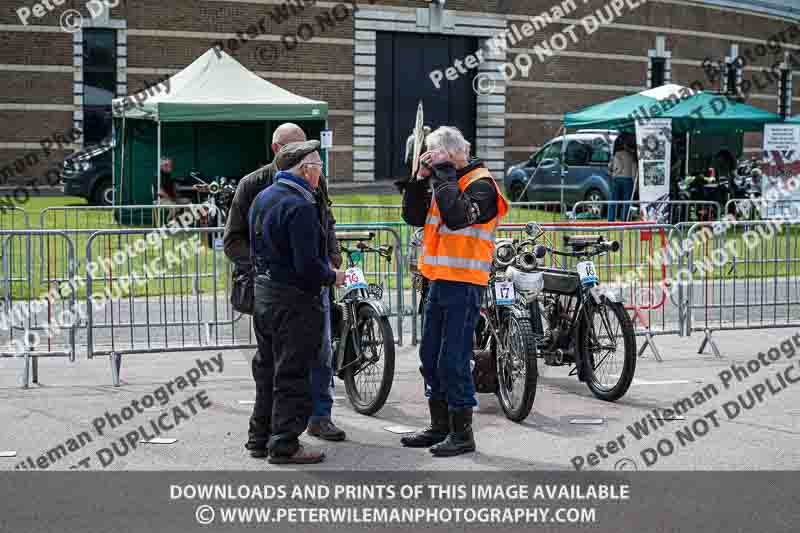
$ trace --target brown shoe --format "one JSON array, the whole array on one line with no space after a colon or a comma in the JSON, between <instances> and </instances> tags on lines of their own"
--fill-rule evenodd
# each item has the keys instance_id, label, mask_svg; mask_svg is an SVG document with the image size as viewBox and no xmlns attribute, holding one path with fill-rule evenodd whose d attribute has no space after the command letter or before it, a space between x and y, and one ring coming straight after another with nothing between
<instances>
[{"instance_id":1,"label":"brown shoe","mask_svg":"<svg viewBox=\"0 0 800 533\"><path fill-rule=\"evenodd\" d=\"M313 464L323 462L325 458L324 452L318 452L310 450L306 450L303 445L300 445L295 453L290 456L280 456L270 455L268 462L272 464Z\"/></svg>"},{"instance_id":2,"label":"brown shoe","mask_svg":"<svg viewBox=\"0 0 800 533\"><path fill-rule=\"evenodd\" d=\"M307 427L306 432L310 435L329 441L342 441L346 439L346 433L335 425L333 423L329 418L321 418L318 422L310 423Z\"/></svg>"}]
</instances>

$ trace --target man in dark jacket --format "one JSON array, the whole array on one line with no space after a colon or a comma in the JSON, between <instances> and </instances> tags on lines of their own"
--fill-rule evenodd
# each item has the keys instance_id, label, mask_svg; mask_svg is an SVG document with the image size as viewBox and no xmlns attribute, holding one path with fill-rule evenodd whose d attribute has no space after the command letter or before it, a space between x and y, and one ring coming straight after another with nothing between
<instances>
[{"instance_id":1,"label":"man in dark jacket","mask_svg":"<svg viewBox=\"0 0 800 533\"><path fill-rule=\"evenodd\" d=\"M317 141L285 145L281 152L292 152L291 169L276 173L274 184L257 195L249 214L251 255L256 273L254 323L263 382L258 385L254 414L265 418L271 435L267 445L270 463L315 463L324 460L324 454L303 449L297 438L307 427L312 411L311 371L322 347L322 332L325 319L321 294L324 287L344 284L344 272L331 269L318 211L325 208L318 205L313 192L319 184L322 168Z\"/></svg>"},{"instance_id":2,"label":"man in dark jacket","mask_svg":"<svg viewBox=\"0 0 800 533\"><path fill-rule=\"evenodd\" d=\"M234 276L251 271L250 244L248 212L257 195L273 183L274 177L280 170L290 168L301 158L300 153L309 147L297 147L293 150L281 150L285 145L306 141L305 132L298 126L291 123L284 123L275 130L271 147L276 156L272 162L241 179L232 202L224 234L224 249L226 256L235 264ZM326 323L324 331L323 353L313 373L314 406L315 416L311 421L310 432L328 440L342 440L347 436L330 421L333 401L330 387L333 371L330 350L330 304L329 299L326 303ZM325 181L322 177L315 192L319 204L320 222L324 232L329 260L335 269L342 265L342 257L335 234L335 220L332 215ZM246 447L254 457L261 458L266 457L266 443L269 437L268 416L253 409ZM251 363L252 374L258 391L266 382L257 351Z\"/></svg>"}]
</instances>

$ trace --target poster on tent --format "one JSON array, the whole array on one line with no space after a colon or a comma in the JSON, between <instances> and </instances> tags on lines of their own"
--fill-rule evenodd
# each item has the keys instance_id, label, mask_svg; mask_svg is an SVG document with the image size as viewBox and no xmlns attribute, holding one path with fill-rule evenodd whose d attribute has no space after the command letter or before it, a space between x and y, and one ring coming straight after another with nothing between
<instances>
[{"instance_id":1,"label":"poster on tent","mask_svg":"<svg viewBox=\"0 0 800 533\"><path fill-rule=\"evenodd\" d=\"M761 205L761 217L765 218L779 215L795 217L800 214L800 189L792 186L800 177L800 125L780 124L769 124L764 127L762 162L761 161L762 178L761 182L762 198L766 200Z\"/></svg>"},{"instance_id":2,"label":"poster on tent","mask_svg":"<svg viewBox=\"0 0 800 533\"><path fill-rule=\"evenodd\" d=\"M669 199L670 185L672 123L671 119L652 119L644 122L636 121L636 133L639 165L638 166L638 185L640 201L644 203Z\"/></svg>"}]
</instances>

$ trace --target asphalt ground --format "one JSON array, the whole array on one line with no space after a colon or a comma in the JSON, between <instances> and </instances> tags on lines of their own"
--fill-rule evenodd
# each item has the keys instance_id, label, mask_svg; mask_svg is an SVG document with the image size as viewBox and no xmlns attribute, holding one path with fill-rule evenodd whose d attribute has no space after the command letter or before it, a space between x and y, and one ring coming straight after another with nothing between
<instances>
[{"instance_id":1,"label":"asphalt ground","mask_svg":"<svg viewBox=\"0 0 800 533\"><path fill-rule=\"evenodd\" d=\"M400 435L386 430L391 426L422 427L428 422L415 346L398 347L396 376L387 404L373 417L359 415L350 407L341 382L337 380L334 420L349 436L344 443L328 443L304 435L301 440L326 452L328 461L320 465L297 467L274 466L248 456L243 448L254 389L250 376L249 351L233 350L222 352L222 372L216 363L208 363L203 377L196 362L218 356L216 352L174 353L124 356L121 387L112 387L109 358L79 359L73 364L63 359L41 359L38 383L25 390L19 387L21 359L0 359L0 452L17 452L15 457L0 458L0 469L13 469L22 462L56 470L87 466L96 470L270 470L291 468L349 470L502 470L582 469L699 470L797 469L800 464L800 423L800 385L788 381L800 377L800 347L796 358L780 351L772 362L767 351L798 332L791 329L715 333L723 358L696 354L702 335L685 338L670 336L656 337L664 362L656 362L649 350L637 361L635 382L625 397L614 403L600 401L564 367L539 366L540 378L532 413L522 424L506 420L495 396L480 394L474 422L478 452L454 458L433 458L426 449L405 449L399 445ZM174 387L163 406L156 404L112 429L105 412L124 415L123 409L171 381ZM174 427L158 436L178 440L171 444L148 444L124 445L125 435L143 425L149 437L157 436L148 427L165 412L164 425ZM671 409L688 397L694 399L692 408L681 407L683 419L649 421L651 435L636 437L635 423L656 409ZM762 351L765 359L740 380L733 376L731 365L745 366ZM751 409L732 407L740 394L748 404L748 390L761 392ZM174 379L180 376L194 380L196 386ZM654 460L655 451L659 442L664 453Z\"/></svg>"}]
</instances>

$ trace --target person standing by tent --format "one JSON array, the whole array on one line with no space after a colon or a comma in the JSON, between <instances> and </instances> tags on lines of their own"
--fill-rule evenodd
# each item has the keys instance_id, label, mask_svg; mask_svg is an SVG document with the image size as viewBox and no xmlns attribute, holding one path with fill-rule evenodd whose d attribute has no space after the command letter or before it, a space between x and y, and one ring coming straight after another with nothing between
<instances>
[{"instance_id":1,"label":"person standing by tent","mask_svg":"<svg viewBox=\"0 0 800 533\"><path fill-rule=\"evenodd\" d=\"M472 409L477 404L470 363L472 358L473 338L484 289L488 282L495 245L495 229L509 208L491 174L481 161L469 159L470 145L457 128L441 126L427 137L429 151L420 156L420 175L431 179L409 181L405 188L403 203L403 219L412 226L424 226L423 250L419 264L420 271L431 283L424 310L422 346L420 352L431 423L421 432L401 438L401 444L408 447L428 447L435 456L454 456L476 450L472 427Z\"/></svg>"},{"instance_id":2,"label":"person standing by tent","mask_svg":"<svg viewBox=\"0 0 800 533\"><path fill-rule=\"evenodd\" d=\"M298 125L291 123L283 123L273 133L271 148L276 155L272 162L244 177L238 184L227 221L223 239L225 255L234 263L234 283L247 284L252 282L252 264L250 254L250 241L248 212L257 195L273 183L275 176L280 170L289 168L298 151L282 151L285 145L306 141L306 135ZM308 432L326 440L345 440L346 433L334 425L331 418L333 400L331 389L333 368L330 334L330 297L326 296L323 301L326 312L326 324L322 331L323 339L319 363L312 372L314 408L313 417L310 421ZM267 378L257 350L250 366L256 386L256 402L250 419L247 443L245 447L253 457L262 458L267 456L266 446L270 433L270 413L264 412L258 399L272 392L265 390ZM332 215L325 180L321 177L316 192L320 215L320 223L325 233L329 260L335 269L342 265L342 257L335 234L335 220ZM252 300L242 308L238 310L252 314ZM252 291L248 297L252 299ZM243 286L242 292L247 292Z\"/></svg>"},{"instance_id":3,"label":"person standing by tent","mask_svg":"<svg viewBox=\"0 0 800 533\"><path fill-rule=\"evenodd\" d=\"M325 207L318 205L313 192L319 184L323 166L318 151L319 141L289 144L283 147L280 155L291 154L285 159L290 169L276 173L274 184L260 192L249 212L251 252L255 273L254 323L264 381L262 390L257 391L256 409L266 417L271 436L268 442L269 462L277 464L293 463L297 464L316 463L324 460L325 454L304 449L297 438L306 429L312 412L312 363L320 357L325 316L322 298L323 288L344 283L344 271L331 269L318 210Z\"/></svg>"},{"instance_id":4,"label":"person standing by tent","mask_svg":"<svg viewBox=\"0 0 800 533\"><path fill-rule=\"evenodd\" d=\"M630 203L625 203L620 206L616 206L616 202L631 202L634 189L634 180L637 175L637 166L634 153L636 149L634 137L628 133L623 133L616 140L614 146L614 153L608 167L611 179L611 202L608 209L608 222L618 220L627 221Z\"/></svg>"}]
</instances>

